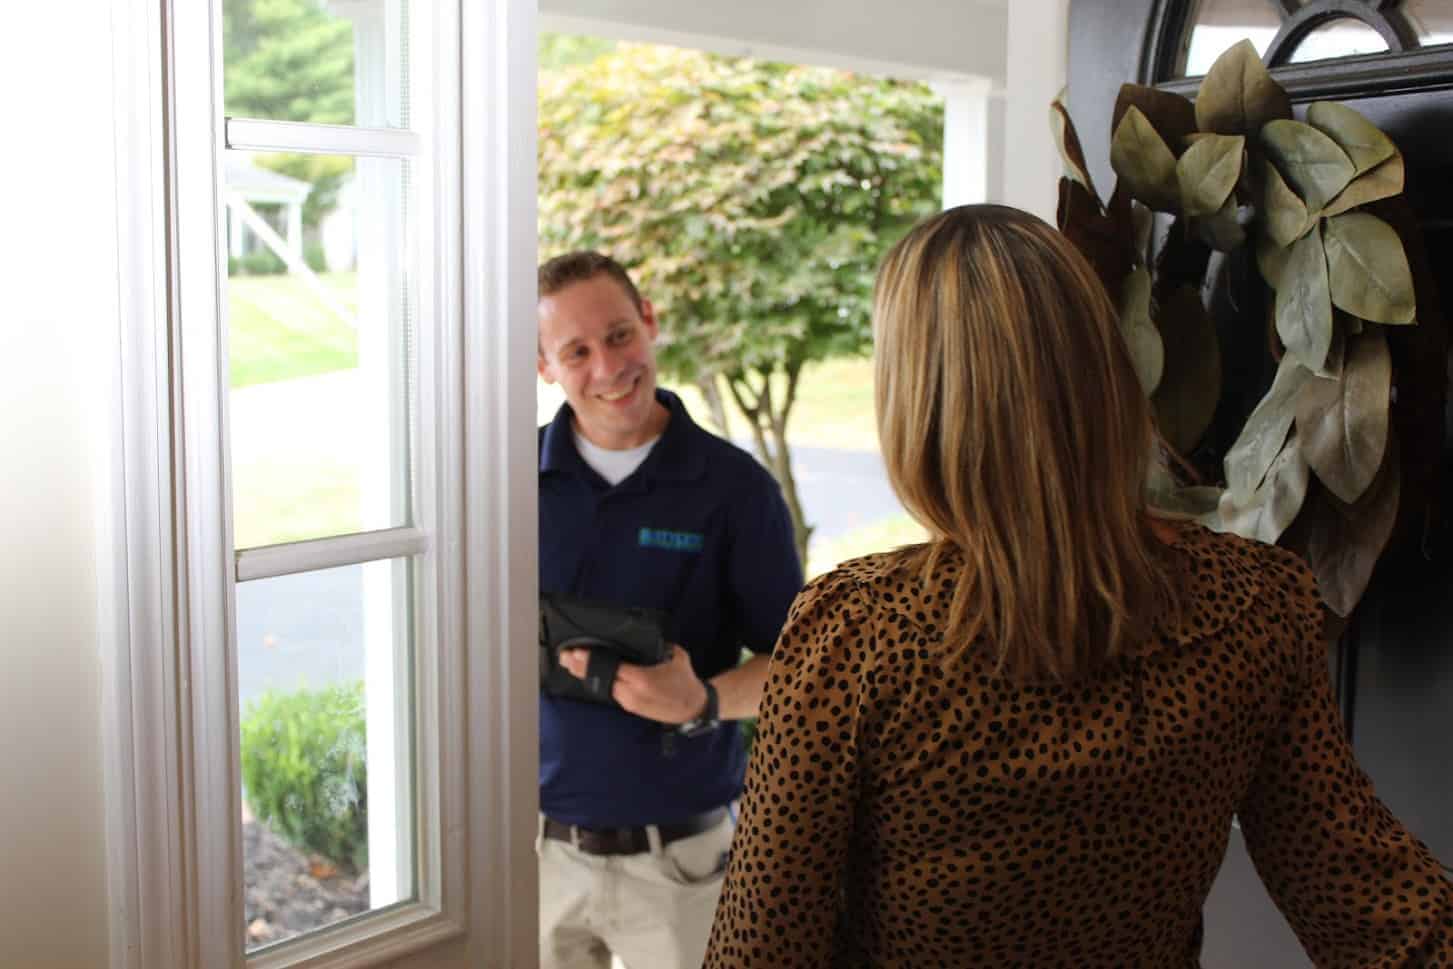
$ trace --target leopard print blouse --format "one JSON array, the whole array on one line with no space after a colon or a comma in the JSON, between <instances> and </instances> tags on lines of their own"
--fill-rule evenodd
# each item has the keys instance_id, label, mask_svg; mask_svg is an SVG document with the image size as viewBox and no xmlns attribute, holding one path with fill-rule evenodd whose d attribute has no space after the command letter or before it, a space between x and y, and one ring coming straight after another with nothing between
<instances>
[{"instance_id":1,"label":"leopard print blouse","mask_svg":"<svg viewBox=\"0 0 1453 969\"><path fill-rule=\"evenodd\" d=\"M723 893L705 961L705 969L927 969L931 967L1197 967L1202 905L1216 876L1235 814L1260 875L1309 954L1320 967L1453 967L1453 889L1438 862L1383 806L1354 760L1329 689L1315 581L1300 560L1283 550L1183 524L1173 545L1182 605L1144 649L1076 685L1017 685L993 674L993 652L979 643L954 664L937 632L958 570L950 564L926 587L884 554L848 562L804 588L789 615L773 660Z\"/></svg>"}]
</instances>

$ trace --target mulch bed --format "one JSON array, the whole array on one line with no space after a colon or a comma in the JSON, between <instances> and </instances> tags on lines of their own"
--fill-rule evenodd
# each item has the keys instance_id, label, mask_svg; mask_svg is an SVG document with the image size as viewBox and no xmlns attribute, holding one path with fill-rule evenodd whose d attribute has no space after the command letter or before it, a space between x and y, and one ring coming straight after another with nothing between
<instances>
[{"instance_id":1,"label":"mulch bed","mask_svg":"<svg viewBox=\"0 0 1453 969\"><path fill-rule=\"evenodd\" d=\"M350 872L321 857L294 848L259 822L244 815L243 832L244 845L245 947L251 949L288 938L341 920L369 909L369 880L367 872Z\"/></svg>"}]
</instances>

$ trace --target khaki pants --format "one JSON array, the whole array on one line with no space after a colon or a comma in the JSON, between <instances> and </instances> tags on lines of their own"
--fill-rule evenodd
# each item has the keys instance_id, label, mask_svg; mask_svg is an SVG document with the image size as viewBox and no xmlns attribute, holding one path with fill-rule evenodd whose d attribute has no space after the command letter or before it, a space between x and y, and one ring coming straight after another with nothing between
<instances>
[{"instance_id":1,"label":"khaki pants","mask_svg":"<svg viewBox=\"0 0 1453 969\"><path fill-rule=\"evenodd\" d=\"M654 828L650 830L652 850L635 855L601 856L587 854L560 840L538 838L540 901L540 969L610 969L612 954L629 969L700 969L723 879L726 856L734 829L734 808L713 829L661 846Z\"/></svg>"}]
</instances>

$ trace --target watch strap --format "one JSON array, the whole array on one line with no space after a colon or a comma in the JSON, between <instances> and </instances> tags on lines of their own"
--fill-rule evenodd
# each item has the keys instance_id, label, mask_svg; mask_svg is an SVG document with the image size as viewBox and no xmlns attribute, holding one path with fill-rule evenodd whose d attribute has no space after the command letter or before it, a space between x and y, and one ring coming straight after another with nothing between
<instances>
[{"instance_id":1,"label":"watch strap","mask_svg":"<svg viewBox=\"0 0 1453 969\"><path fill-rule=\"evenodd\" d=\"M706 702L701 712L678 727L677 732L686 737L693 737L701 735L715 728L720 724L719 697L717 689L710 681L702 681L706 692Z\"/></svg>"}]
</instances>

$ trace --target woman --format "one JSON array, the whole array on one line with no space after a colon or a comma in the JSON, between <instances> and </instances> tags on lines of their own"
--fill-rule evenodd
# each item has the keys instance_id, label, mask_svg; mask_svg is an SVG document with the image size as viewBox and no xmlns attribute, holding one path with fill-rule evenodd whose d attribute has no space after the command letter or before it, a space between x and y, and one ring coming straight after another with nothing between
<instances>
[{"instance_id":1,"label":"woman","mask_svg":"<svg viewBox=\"0 0 1453 969\"><path fill-rule=\"evenodd\" d=\"M1328 690L1319 601L1310 572L1288 551L1149 516L1141 490L1152 448L1151 415L1122 344L1113 307L1085 260L1055 231L1030 215L997 205L950 209L918 226L889 253L878 275L874 311L878 424L889 476L903 503L931 535L927 544L855 560L814 581L798 596L776 649L731 859L705 965L708 969L961 966L1188 967L1198 963L1202 906L1220 864L1233 816L1272 895L1319 966L1453 966L1453 890L1438 863L1384 808L1354 761Z\"/></svg>"}]
</instances>

